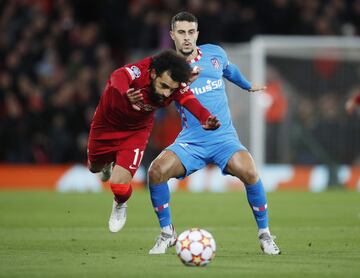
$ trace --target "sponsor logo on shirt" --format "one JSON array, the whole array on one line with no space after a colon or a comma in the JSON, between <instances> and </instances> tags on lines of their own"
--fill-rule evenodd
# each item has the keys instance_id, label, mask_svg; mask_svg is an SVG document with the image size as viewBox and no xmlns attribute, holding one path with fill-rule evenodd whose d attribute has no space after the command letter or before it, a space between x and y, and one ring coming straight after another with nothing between
<instances>
[{"instance_id":1,"label":"sponsor logo on shirt","mask_svg":"<svg viewBox=\"0 0 360 278\"><path fill-rule=\"evenodd\" d=\"M183 94L189 90L189 85L187 83L183 82L180 84L180 88L179 90L181 94Z\"/></svg>"},{"instance_id":2,"label":"sponsor logo on shirt","mask_svg":"<svg viewBox=\"0 0 360 278\"><path fill-rule=\"evenodd\" d=\"M195 87L191 89L192 92L197 95L203 94L217 89L222 87L223 85L223 80L221 79L217 79L219 80L212 80L214 81L208 80L206 81L206 85L201 87Z\"/></svg>"}]
</instances>

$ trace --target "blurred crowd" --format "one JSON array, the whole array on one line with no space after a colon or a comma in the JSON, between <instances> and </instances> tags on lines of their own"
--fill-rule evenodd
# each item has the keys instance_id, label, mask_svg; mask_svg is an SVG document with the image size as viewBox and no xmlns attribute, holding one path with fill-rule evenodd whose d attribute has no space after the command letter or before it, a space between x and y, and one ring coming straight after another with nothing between
<instances>
[{"instance_id":1,"label":"blurred crowd","mask_svg":"<svg viewBox=\"0 0 360 278\"><path fill-rule=\"evenodd\" d=\"M360 35L360 0L224 0L136 0L122 1L114 0L94 1L76 0L72 1L60 0L6 0L0 2L0 162L23 163L52 163L85 162L88 131L91 119L103 87L110 73L133 58L158 49L173 47L168 33L171 16L181 10L190 11L198 17L200 25L199 43L238 42L248 41L256 34L338 35L355 36ZM149 149L151 154L155 154L173 139L179 129L178 120L171 107L167 112L158 113L158 120L165 123L171 119L177 124L162 124L173 128L164 139L162 130L156 127Z\"/></svg>"},{"instance_id":2,"label":"blurred crowd","mask_svg":"<svg viewBox=\"0 0 360 278\"><path fill-rule=\"evenodd\" d=\"M348 114L345 108L345 103L350 97L360 93L360 63L359 59L349 60L343 60L339 58L347 53L343 48L342 52L338 49L339 53L320 58L311 50L302 52L313 59L303 59L276 57L271 57L267 60L270 65L267 70L267 87L266 94L272 100L266 112L266 162L273 163L318 164L360 164L360 123L359 119L360 109L354 113Z\"/></svg>"},{"instance_id":3,"label":"blurred crowd","mask_svg":"<svg viewBox=\"0 0 360 278\"><path fill-rule=\"evenodd\" d=\"M360 164L360 125L359 116L354 115L350 116L345 113L343 96L336 91L332 90L327 92L318 98L313 99L310 97L302 98L298 98L297 109L295 109L294 120L290 137L291 147L293 151L292 163L301 164ZM360 88L358 87L355 92L359 92Z\"/></svg>"}]
</instances>

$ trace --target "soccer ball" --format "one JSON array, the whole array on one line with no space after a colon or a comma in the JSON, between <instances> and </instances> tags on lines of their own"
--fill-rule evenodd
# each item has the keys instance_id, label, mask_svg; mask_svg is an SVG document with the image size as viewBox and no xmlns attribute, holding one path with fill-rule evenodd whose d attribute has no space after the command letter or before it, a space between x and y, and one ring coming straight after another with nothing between
<instances>
[{"instance_id":1,"label":"soccer ball","mask_svg":"<svg viewBox=\"0 0 360 278\"><path fill-rule=\"evenodd\" d=\"M183 232L178 236L176 244L176 252L178 256L183 263L188 266L205 266L215 257L216 245L215 241L212 235L207 231L203 229L197 228L192 228Z\"/></svg>"}]
</instances>

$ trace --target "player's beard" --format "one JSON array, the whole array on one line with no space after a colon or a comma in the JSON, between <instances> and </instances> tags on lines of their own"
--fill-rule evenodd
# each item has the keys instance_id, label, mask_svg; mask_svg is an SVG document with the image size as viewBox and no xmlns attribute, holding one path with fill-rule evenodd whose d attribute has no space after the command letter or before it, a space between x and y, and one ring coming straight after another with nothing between
<instances>
[{"instance_id":1,"label":"player's beard","mask_svg":"<svg viewBox=\"0 0 360 278\"><path fill-rule=\"evenodd\" d=\"M152 94L150 94L150 98L153 99L151 100L158 104L162 104L166 98L166 97L157 93L155 88L153 82L151 82L151 88Z\"/></svg>"},{"instance_id":2,"label":"player's beard","mask_svg":"<svg viewBox=\"0 0 360 278\"><path fill-rule=\"evenodd\" d=\"M187 57L191 55L194 51L194 49L190 50L191 51L186 52L181 49L179 50L181 54L185 57Z\"/></svg>"}]
</instances>

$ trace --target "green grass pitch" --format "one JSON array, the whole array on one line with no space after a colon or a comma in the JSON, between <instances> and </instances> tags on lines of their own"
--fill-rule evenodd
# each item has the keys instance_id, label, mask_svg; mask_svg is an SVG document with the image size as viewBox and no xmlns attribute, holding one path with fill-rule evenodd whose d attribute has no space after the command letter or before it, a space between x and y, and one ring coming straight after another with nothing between
<instances>
[{"instance_id":1,"label":"green grass pitch","mask_svg":"<svg viewBox=\"0 0 360 278\"><path fill-rule=\"evenodd\" d=\"M182 266L173 247L167 255L149 256L148 251L152 246L159 230L147 191L136 191L129 202L127 224L121 232L112 235L106 228L111 206L112 198L109 192L98 194L63 194L52 192L0 192L0 277L147 277L294 277L360 277L360 193L353 192L333 191L324 193L280 192L268 194L271 230L277 237L277 242L283 253L279 256L266 256L261 253L257 239L255 223L243 192L223 193L200 193L180 192L172 194L171 203L174 223L178 233L190 227L200 227L212 232L217 244L216 258L207 267L199 268Z\"/></svg>"}]
</instances>

